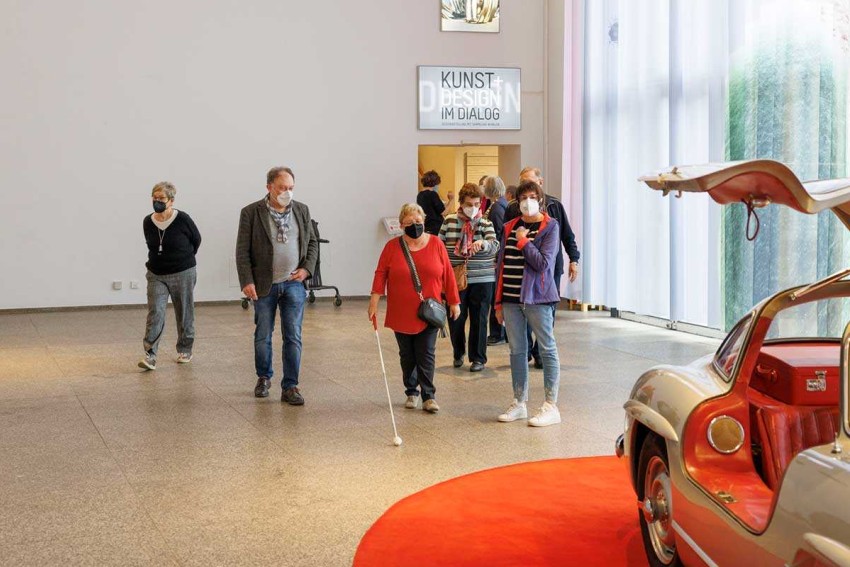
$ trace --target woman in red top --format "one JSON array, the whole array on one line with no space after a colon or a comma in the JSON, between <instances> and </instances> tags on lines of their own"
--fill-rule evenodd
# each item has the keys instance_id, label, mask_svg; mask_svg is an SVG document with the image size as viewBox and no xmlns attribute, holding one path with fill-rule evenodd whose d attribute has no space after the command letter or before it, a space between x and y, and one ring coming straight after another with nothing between
<instances>
[{"instance_id":1,"label":"woman in red top","mask_svg":"<svg viewBox=\"0 0 850 567\"><path fill-rule=\"evenodd\" d=\"M392 239L386 244L378 262L373 282L368 314L370 320L377 316L379 298L386 292L387 300L387 310L384 325L394 330L399 347L400 360L407 399L405 407L414 410L420 391L423 400L422 409L435 414L439 409L435 399L434 377L436 340L438 329L429 326L417 316L420 299L414 287L412 276L399 239ZM422 286L422 297L439 299L444 293L450 308L450 316L454 319L458 317L460 300L454 275L445 246L439 238L424 232L424 210L417 204L405 204L399 213L399 221L405 233L401 238L407 243Z\"/></svg>"}]
</instances>

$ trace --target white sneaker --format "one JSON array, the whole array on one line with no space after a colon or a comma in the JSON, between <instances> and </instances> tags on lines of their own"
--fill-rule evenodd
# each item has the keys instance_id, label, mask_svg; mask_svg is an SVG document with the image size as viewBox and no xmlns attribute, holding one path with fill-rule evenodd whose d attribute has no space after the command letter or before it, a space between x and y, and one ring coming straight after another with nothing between
<instances>
[{"instance_id":1,"label":"white sneaker","mask_svg":"<svg viewBox=\"0 0 850 567\"><path fill-rule=\"evenodd\" d=\"M499 422L512 422L521 419L527 418L527 406L525 402L519 402L518 400L514 399L512 403L505 413L501 414L497 418Z\"/></svg>"},{"instance_id":2,"label":"white sneaker","mask_svg":"<svg viewBox=\"0 0 850 567\"><path fill-rule=\"evenodd\" d=\"M556 405L549 402L545 402L542 407L538 410L537 414L528 421L528 426L541 427L562 423L560 413Z\"/></svg>"},{"instance_id":3,"label":"white sneaker","mask_svg":"<svg viewBox=\"0 0 850 567\"><path fill-rule=\"evenodd\" d=\"M405 408L408 409L416 409L418 400L418 396L407 396L407 398L405 404Z\"/></svg>"},{"instance_id":4,"label":"white sneaker","mask_svg":"<svg viewBox=\"0 0 850 567\"><path fill-rule=\"evenodd\" d=\"M176 360L177 363L187 363L191 362L192 358L192 354L190 353L184 353L180 352L182 353L178 353Z\"/></svg>"}]
</instances>

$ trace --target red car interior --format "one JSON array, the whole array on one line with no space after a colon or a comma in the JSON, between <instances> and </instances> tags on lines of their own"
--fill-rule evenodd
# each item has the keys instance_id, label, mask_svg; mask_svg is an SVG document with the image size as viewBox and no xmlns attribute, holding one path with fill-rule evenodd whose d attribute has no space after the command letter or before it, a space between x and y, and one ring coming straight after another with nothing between
<instances>
[{"instance_id":1,"label":"red car interior","mask_svg":"<svg viewBox=\"0 0 850 567\"><path fill-rule=\"evenodd\" d=\"M787 467L796 454L811 447L828 443L834 439L839 427L839 413L840 377L839 373L840 345L833 342L775 344L763 346L750 382L750 397L753 440L761 449L761 472L766 483L773 491L778 488Z\"/></svg>"},{"instance_id":2,"label":"red car interior","mask_svg":"<svg viewBox=\"0 0 850 567\"><path fill-rule=\"evenodd\" d=\"M798 343L764 344L752 368L751 381L739 380L727 396L708 400L694 410L686 427L685 459L689 473L714 499L753 531L760 532L766 528L772 513L776 493L786 469L796 455L806 449L831 442L839 428L839 369L840 347L837 343L821 342ZM738 452L727 455L715 451L707 442L707 428L712 418L729 414L744 425L746 439L744 447Z\"/></svg>"},{"instance_id":3,"label":"red car interior","mask_svg":"<svg viewBox=\"0 0 850 567\"><path fill-rule=\"evenodd\" d=\"M839 376L840 344L825 342L813 343L792 343L763 345L750 381L752 388L787 404L795 405L814 406L839 405Z\"/></svg>"},{"instance_id":4,"label":"red car interior","mask_svg":"<svg viewBox=\"0 0 850 567\"><path fill-rule=\"evenodd\" d=\"M778 489L783 475L787 467L796 454L808 448L828 443L833 440L838 429L839 411L838 406L795 406L768 403L756 410L756 425L762 444L761 466L766 484L773 490Z\"/></svg>"}]
</instances>

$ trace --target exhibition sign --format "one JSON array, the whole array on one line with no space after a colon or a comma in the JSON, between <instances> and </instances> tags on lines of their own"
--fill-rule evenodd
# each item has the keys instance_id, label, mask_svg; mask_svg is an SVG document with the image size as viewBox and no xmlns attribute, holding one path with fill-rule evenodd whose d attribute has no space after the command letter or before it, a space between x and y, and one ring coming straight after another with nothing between
<instances>
[{"instance_id":1,"label":"exhibition sign","mask_svg":"<svg viewBox=\"0 0 850 567\"><path fill-rule=\"evenodd\" d=\"M418 66L419 129L478 129L517 130L521 128L521 85L519 68L456 67Z\"/></svg>"}]
</instances>

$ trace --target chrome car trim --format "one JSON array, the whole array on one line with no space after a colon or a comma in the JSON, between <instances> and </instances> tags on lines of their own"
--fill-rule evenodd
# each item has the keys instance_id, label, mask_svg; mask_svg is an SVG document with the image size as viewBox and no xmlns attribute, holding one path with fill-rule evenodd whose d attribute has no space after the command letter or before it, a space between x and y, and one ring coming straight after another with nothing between
<instances>
[{"instance_id":1,"label":"chrome car trim","mask_svg":"<svg viewBox=\"0 0 850 567\"><path fill-rule=\"evenodd\" d=\"M832 283L840 280L849 275L850 275L850 268L847 268L831 275L821 280L808 285L798 290L791 293L790 298L793 302L794 301L810 293L827 286Z\"/></svg>"},{"instance_id":2,"label":"chrome car trim","mask_svg":"<svg viewBox=\"0 0 850 567\"><path fill-rule=\"evenodd\" d=\"M705 563L709 567L720 567L708 555L685 531L674 519L672 522L672 526L674 530Z\"/></svg>"},{"instance_id":3,"label":"chrome car trim","mask_svg":"<svg viewBox=\"0 0 850 567\"><path fill-rule=\"evenodd\" d=\"M679 442L678 435L672 425L660 414L648 406L636 400L628 400L623 407L627 414L636 420L639 421L664 438L671 441Z\"/></svg>"},{"instance_id":4,"label":"chrome car trim","mask_svg":"<svg viewBox=\"0 0 850 567\"><path fill-rule=\"evenodd\" d=\"M814 533L808 532L803 535L803 539L817 555L833 564L844 567L850 566L850 548L836 541Z\"/></svg>"},{"instance_id":5,"label":"chrome car trim","mask_svg":"<svg viewBox=\"0 0 850 567\"><path fill-rule=\"evenodd\" d=\"M841 342L840 359L840 398L839 405L843 422L842 424L845 435L850 435L850 399L847 398L850 396L850 383L847 382L850 378L850 322L845 327Z\"/></svg>"}]
</instances>

